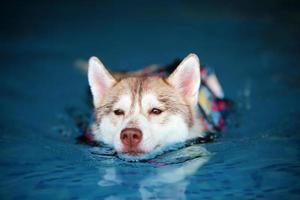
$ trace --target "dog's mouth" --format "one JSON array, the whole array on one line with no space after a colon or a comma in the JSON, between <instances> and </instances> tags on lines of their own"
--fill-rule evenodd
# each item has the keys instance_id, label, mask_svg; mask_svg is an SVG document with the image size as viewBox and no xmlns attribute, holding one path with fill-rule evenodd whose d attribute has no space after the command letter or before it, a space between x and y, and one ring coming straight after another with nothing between
<instances>
[{"instance_id":1,"label":"dog's mouth","mask_svg":"<svg viewBox=\"0 0 300 200\"><path fill-rule=\"evenodd\" d=\"M154 146L151 150L147 151L143 150L139 147L137 148L124 147L119 151L116 152L119 154L126 155L136 157L142 157L146 156L150 154L159 154L159 153L161 149L161 145L158 145Z\"/></svg>"},{"instance_id":2,"label":"dog's mouth","mask_svg":"<svg viewBox=\"0 0 300 200\"><path fill-rule=\"evenodd\" d=\"M146 161L154 158L162 154L164 152L159 148L160 146L159 144L152 149L153 150L147 151L139 149L124 149L121 151L117 152L117 156L122 159L128 161L133 162L137 162Z\"/></svg>"},{"instance_id":3,"label":"dog's mouth","mask_svg":"<svg viewBox=\"0 0 300 200\"><path fill-rule=\"evenodd\" d=\"M131 148L127 148L123 149L120 153L122 154L126 154L132 156L140 156L145 154L145 152L139 149Z\"/></svg>"},{"instance_id":4,"label":"dog's mouth","mask_svg":"<svg viewBox=\"0 0 300 200\"><path fill-rule=\"evenodd\" d=\"M122 154L126 154L132 156L140 156L146 154L144 152L138 151L124 151L126 152L122 152Z\"/></svg>"},{"instance_id":5,"label":"dog's mouth","mask_svg":"<svg viewBox=\"0 0 300 200\"><path fill-rule=\"evenodd\" d=\"M140 162L146 160L147 160L151 157L149 157L149 152L146 152L139 149L133 149L129 150L125 150L117 152L117 154L118 158L119 158L126 161L133 162Z\"/></svg>"}]
</instances>

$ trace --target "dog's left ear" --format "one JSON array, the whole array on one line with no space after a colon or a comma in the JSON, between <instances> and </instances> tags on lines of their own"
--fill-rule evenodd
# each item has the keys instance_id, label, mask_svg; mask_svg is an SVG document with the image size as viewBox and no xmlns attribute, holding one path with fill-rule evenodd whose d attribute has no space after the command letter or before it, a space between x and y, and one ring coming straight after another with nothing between
<instances>
[{"instance_id":1,"label":"dog's left ear","mask_svg":"<svg viewBox=\"0 0 300 200\"><path fill-rule=\"evenodd\" d=\"M179 91L185 98L188 102L194 105L197 104L198 100L199 89L201 80L200 73L200 62L198 56L195 54L189 54L179 65L175 70L167 79L168 82L174 87L179 90Z\"/></svg>"}]
</instances>

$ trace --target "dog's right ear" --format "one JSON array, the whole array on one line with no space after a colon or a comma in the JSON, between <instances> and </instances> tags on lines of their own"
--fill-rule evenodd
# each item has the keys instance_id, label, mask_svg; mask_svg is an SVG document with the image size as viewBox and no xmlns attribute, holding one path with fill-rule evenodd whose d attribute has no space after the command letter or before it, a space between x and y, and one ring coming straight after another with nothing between
<instances>
[{"instance_id":1,"label":"dog's right ear","mask_svg":"<svg viewBox=\"0 0 300 200\"><path fill-rule=\"evenodd\" d=\"M111 87L117 82L104 66L100 60L96 57L91 57L89 60L88 75L88 79L91 90L93 97L93 101L95 108L99 107L107 90Z\"/></svg>"}]
</instances>

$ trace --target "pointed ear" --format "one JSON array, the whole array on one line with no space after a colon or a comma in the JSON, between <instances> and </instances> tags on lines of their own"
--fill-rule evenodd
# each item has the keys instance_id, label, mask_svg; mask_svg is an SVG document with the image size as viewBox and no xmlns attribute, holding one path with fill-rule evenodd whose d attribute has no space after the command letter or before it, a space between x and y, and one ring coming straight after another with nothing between
<instances>
[{"instance_id":1,"label":"pointed ear","mask_svg":"<svg viewBox=\"0 0 300 200\"><path fill-rule=\"evenodd\" d=\"M112 76L107 70L102 63L97 57L91 57L89 60L88 75L88 79L91 90L93 97L93 102L95 107L99 107L102 101L104 95L109 88L113 86L116 82L116 81Z\"/></svg>"},{"instance_id":2,"label":"pointed ear","mask_svg":"<svg viewBox=\"0 0 300 200\"><path fill-rule=\"evenodd\" d=\"M168 77L167 81L176 89L192 104L196 104L198 101L198 96L201 79L200 74L200 62L198 56L195 54L189 54L179 65L172 74Z\"/></svg>"}]
</instances>

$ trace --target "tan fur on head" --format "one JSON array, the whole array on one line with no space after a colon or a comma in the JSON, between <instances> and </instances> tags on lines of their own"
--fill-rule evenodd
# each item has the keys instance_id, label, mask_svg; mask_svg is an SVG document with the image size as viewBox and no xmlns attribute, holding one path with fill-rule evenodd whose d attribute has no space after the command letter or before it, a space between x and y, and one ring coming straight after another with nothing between
<instances>
[{"instance_id":1,"label":"tan fur on head","mask_svg":"<svg viewBox=\"0 0 300 200\"><path fill-rule=\"evenodd\" d=\"M194 54L190 54L169 77L125 77L114 78L97 58L92 57L89 62L89 69L88 73L95 109L96 121L93 132L96 140L104 142L113 146L117 151L121 152L125 149L120 138L120 132L126 128L136 128L142 131L143 138L138 147L139 152L148 152L158 147L175 142L182 142L188 139L198 136L202 134L202 127L197 115L197 108L196 104L198 96L198 91L200 84L200 77L199 58ZM157 109L160 114L154 114L152 109ZM123 113L120 116L116 111Z\"/></svg>"}]
</instances>

